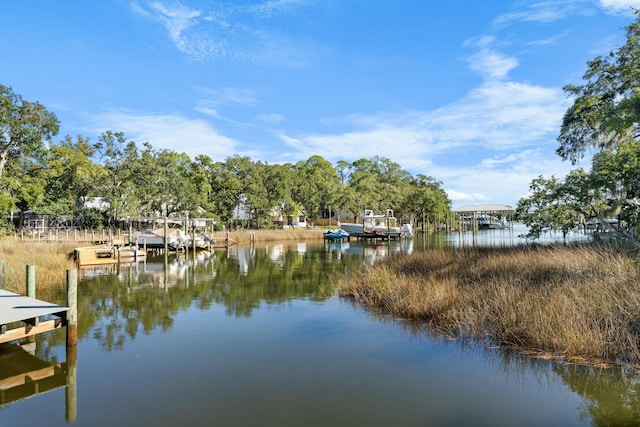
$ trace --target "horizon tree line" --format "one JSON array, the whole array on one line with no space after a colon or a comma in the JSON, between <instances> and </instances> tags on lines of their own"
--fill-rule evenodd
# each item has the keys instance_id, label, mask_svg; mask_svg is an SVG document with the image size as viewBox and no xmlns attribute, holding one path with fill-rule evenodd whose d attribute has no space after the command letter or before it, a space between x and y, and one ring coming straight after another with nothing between
<instances>
[{"instance_id":1,"label":"horizon tree line","mask_svg":"<svg viewBox=\"0 0 640 427\"><path fill-rule=\"evenodd\" d=\"M192 159L187 154L165 149L155 149L150 142L137 143L125 137L124 133L109 130L101 134L95 143L80 134L74 138L68 135L58 142L53 141L59 130L59 120L40 103L26 101L9 87L0 85L0 191L0 212L6 212L0 218L0 225L6 232L12 229L12 212L30 211L53 218L77 218L86 229L111 226L128 217L153 216L183 216L215 218L219 224L232 224L232 208L244 197L252 215L252 226L260 228L273 228L275 211L286 217L298 216L302 211L312 220L340 212L356 219L365 207L379 212L393 209L399 218L406 221L428 214L445 216L450 211L451 203L439 180L419 173L415 177L387 158L378 156L349 162L342 160L335 166L317 154L296 163L272 164L237 155L218 161L200 153ZM82 206L78 201L98 196L108 202L105 210Z\"/></svg>"}]
</instances>

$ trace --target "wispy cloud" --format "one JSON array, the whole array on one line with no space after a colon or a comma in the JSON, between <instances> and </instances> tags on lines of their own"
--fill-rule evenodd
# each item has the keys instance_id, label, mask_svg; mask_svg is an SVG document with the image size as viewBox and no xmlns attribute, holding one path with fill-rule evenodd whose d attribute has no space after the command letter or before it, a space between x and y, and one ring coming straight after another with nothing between
<instances>
[{"instance_id":1,"label":"wispy cloud","mask_svg":"<svg viewBox=\"0 0 640 427\"><path fill-rule=\"evenodd\" d=\"M634 11L640 9L640 0L599 0L598 2L600 7L604 9L608 13L616 15L633 15Z\"/></svg>"},{"instance_id":2,"label":"wispy cloud","mask_svg":"<svg viewBox=\"0 0 640 427\"><path fill-rule=\"evenodd\" d=\"M470 64L470 68L482 75L486 79L503 79L507 77L509 71L517 67L518 63L517 59L503 55L495 51L488 49L482 49L482 50L474 54L467 59Z\"/></svg>"},{"instance_id":3,"label":"wispy cloud","mask_svg":"<svg viewBox=\"0 0 640 427\"><path fill-rule=\"evenodd\" d=\"M282 20L307 7L312 2L297 0L273 0L251 5L239 5L234 2L217 2L207 6L198 8L186 6L178 2L137 0L132 6L134 11L150 20L158 22L165 28L172 43L191 60L201 62L212 60L220 60L264 64L275 64L287 66L302 66L308 59L311 51L317 49L309 49L300 41L302 34L290 34L283 30Z\"/></svg>"},{"instance_id":4,"label":"wispy cloud","mask_svg":"<svg viewBox=\"0 0 640 427\"><path fill-rule=\"evenodd\" d=\"M220 89L200 88L201 92L205 94L209 102L221 105L232 104L237 104L247 106L254 106L258 101L258 95L254 90L247 88L242 88L226 87Z\"/></svg>"},{"instance_id":5,"label":"wispy cloud","mask_svg":"<svg viewBox=\"0 0 640 427\"><path fill-rule=\"evenodd\" d=\"M513 24L519 22L532 22L547 23L554 22L565 19L569 16L591 14L590 5L588 0L546 0L548 1L524 2L516 3L511 12L498 16L493 22L495 26L500 27Z\"/></svg>"}]
</instances>

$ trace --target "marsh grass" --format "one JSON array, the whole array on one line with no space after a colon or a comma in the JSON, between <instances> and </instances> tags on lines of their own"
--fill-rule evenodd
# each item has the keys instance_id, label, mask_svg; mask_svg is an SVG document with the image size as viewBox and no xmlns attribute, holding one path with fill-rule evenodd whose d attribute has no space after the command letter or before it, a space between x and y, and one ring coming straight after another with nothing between
<instances>
[{"instance_id":1,"label":"marsh grass","mask_svg":"<svg viewBox=\"0 0 640 427\"><path fill-rule=\"evenodd\" d=\"M400 317L427 322L434 328L452 337L481 341L555 357L596 362L608 362L638 367L640 362L640 278L633 254L620 247L596 245L571 246L532 246L509 248L470 248L464 249L436 248L407 256L393 257L339 280L339 295L350 297L366 305L380 307Z\"/></svg>"},{"instance_id":2,"label":"marsh grass","mask_svg":"<svg viewBox=\"0 0 640 427\"><path fill-rule=\"evenodd\" d=\"M75 268L75 264L68 256L78 244L73 242L23 242L10 239L1 239L0 244L0 259L5 259L5 289L14 293L24 294L26 290L26 265L35 265L37 296L40 297L48 292L64 289L66 278L66 270Z\"/></svg>"}]
</instances>

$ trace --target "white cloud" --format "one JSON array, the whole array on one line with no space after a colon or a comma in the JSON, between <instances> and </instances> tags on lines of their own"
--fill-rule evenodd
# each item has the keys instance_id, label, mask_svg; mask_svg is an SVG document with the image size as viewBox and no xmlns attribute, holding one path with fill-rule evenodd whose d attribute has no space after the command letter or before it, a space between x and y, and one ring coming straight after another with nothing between
<instances>
[{"instance_id":1,"label":"white cloud","mask_svg":"<svg viewBox=\"0 0 640 427\"><path fill-rule=\"evenodd\" d=\"M640 0L599 0L599 5L607 12L611 14L629 15L629 16L633 15L634 9L640 9Z\"/></svg>"},{"instance_id":2,"label":"white cloud","mask_svg":"<svg viewBox=\"0 0 640 427\"><path fill-rule=\"evenodd\" d=\"M488 80L454 103L432 111L405 111L400 113L369 115L360 114L347 116L341 120L325 122L330 126L346 125L351 129L340 133L288 135L282 132L279 137L296 156L308 156L319 153L329 161L345 160L350 161L365 157L370 158L376 155L386 157L413 173L424 173L444 182L451 199L455 202L490 202L514 204L525 195L531 180L541 174L547 176L553 174L564 176L571 166L555 155L556 138L561 119L566 109L566 97L561 89L538 86L526 83L500 80ZM469 161L464 157L467 151L484 154L471 165L461 166Z\"/></svg>"},{"instance_id":3,"label":"white cloud","mask_svg":"<svg viewBox=\"0 0 640 427\"><path fill-rule=\"evenodd\" d=\"M592 13L589 7L589 2L586 0L545 0L534 2L522 2L517 4L513 11L502 15L498 17L494 20L494 25L500 27L519 22L532 22L547 23L559 21L573 15L583 15Z\"/></svg>"},{"instance_id":4,"label":"white cloud","mask_svg":"<svg viewBox=\"0 0 640 427\"><path fill-rule=\"evenodd\" d=\"M480 74L486 79L505 79L510 71L518 66L518 61L514 58L508 57L489 49L483 49L467 58L467 59L470 64L470 68Z\"/></svg>"},{"instance_id":5,"label":"white cloud","mask_svg":"<svg viewBox=\"0 0 640 427\"><path fill-rule=\"evenodd\" d=\"M433 174L445 183L445 188L455 207L462 204L493 203L502 203L515 206L518 200L527 195L531 181L541 175L548 177L552 175L563 177L568 173L572 166L546 150L536 149L526 149L519 152L515 152L502 156L496 156L482 160L478 164L468 167L439 167L433 170Z\"/></svg>"},{"instance_id":6,"label":"white cloud","mask_svg":"<svg viewBox=\"0 0 640 427\"><path fill-rule=\"evenodd\" d=\"M295 5L308 6L309 2L293 0L274 0L247 6L240 6L230 3L217 3L197 10L177 3L168 4L160 1L148 2L141 0L133 4L133 10L141 16L160 23L165 28L172 43L192 61L203 62L211 60L222 60L239 62L276 64L293 67L298 67L305 64L312 52L321 50L317 47L305 46L300 40L303 36L299 34L287 35L282 28L282 17L292 12Z\"/></svg>"},{"instance_id":7,"label":"white cloud","mask_svg":"<svg viewBox=\"0 0 640 427\"><path fill-rule=\"evenodd\" d=\"M163 114L158 115L121 110L113 110L89 117L87 121L92 127L92 133L100 134L108 130L123 132L127 140L132 140L139 144L145 142L150 142L155 149L167 149L178 152L185 152L192 158L200 154L204 154L214 159L220 159L228 157L234 154L239 144L232 139L218 133L208 122L198 119L191 119L180 116Z\"/></svg>"}]
</instances>

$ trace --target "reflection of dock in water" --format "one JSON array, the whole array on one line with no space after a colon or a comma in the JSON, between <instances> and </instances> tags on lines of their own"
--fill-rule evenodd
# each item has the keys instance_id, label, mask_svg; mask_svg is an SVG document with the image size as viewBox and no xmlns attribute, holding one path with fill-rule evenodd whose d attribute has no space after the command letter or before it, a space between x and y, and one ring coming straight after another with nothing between
<instances>
[{"instance_id":1,"label":"reflection of dock in water","mask_svg":"<svg viewBox=\"0 0 640 427\"><path fill-rule=\"evenodd\" d=\"M359 241L353 242L331 241L325 242L325 247L328 252L335 254L339 259L343 256L362 256L364 262L370 264L389 255L396 253L402 253L409 254L413 252L413 239L400 239L402 240L378 241Z\"/></svg>"},{"instance_id":2,"label":"reflection of dock in water","mask_svg":"<svg viewBox=\"0 0 640 427\"><path fill-rule=\"evenodd\" d=\"M216 256L215 252L201 251L190 255L164 256L155 257L136 263L113 265L93 266L81 269L82 277L88 279L95 277L117 275L122 282L127 284L131 290L150 287L163 288L179 287L183 285L189 287L189 270L196 265L207 266L213 262Z\"/></svg>"},{"instance_id":3,"label":"reflection of dock in water","mask_svg":"<svg viewBox=\"0 0 640 427\"><path fill-rule=\"evenodd\" d=\"M33 397L61 388L66 386L65 397L65 407L66 421L75 421L77 409L76 372L76 346L67 346L66 362L51 364L29 353L19 345L5 343L0 345L0 407Z\"/></svg>"}]
</instances>

